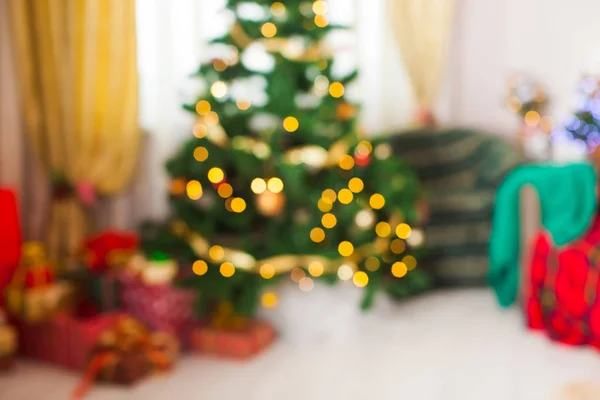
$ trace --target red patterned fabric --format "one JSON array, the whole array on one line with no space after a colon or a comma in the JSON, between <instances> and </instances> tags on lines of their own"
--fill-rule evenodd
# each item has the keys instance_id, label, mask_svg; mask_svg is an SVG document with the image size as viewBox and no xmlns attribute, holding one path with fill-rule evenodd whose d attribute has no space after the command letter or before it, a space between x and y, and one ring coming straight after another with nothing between
<instances>
[{"instance_id":1,"label":"red patterned fabric","mask_svg":"<svg viewBox=\"0 0 600 400\"><path fill-rule=\"evenodd\" d=\"M122 286L121 291L122 308L131 316L152 329L172 334L179 338L183 346L187 347L189 334L193 326L194 316L193 309L196 296L195 291L178 288L171 285L147 285L138 278L124 273L120 278Z\"/></svg>"},{"instance_id":2,"label":"red patterned fabric","mask_svg":"<svg viewBox=\"0 0 600 400\"><path fill-rule=\"evenodd\" d=\"M527 296L526 311L528 324L531 329L545 331L551 339L567 344L579 346L590 345L600 349L600 297L596 294L600 292L600 217L597 216L587 234L582 238L562 248L556 248L547 233L540 233L535 241Z\"/></svg>"}]
</instances>

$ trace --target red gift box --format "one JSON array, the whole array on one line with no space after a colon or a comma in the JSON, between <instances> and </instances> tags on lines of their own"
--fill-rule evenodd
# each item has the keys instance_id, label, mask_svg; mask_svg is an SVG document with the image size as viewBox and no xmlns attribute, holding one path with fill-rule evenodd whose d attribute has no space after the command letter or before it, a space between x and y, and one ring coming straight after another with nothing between
<instances>
[{"instance_id":1,"label":"red gift box","mask_svg":"<svg viewBox=\"0 0 600 400\"><path fill-rule=\"evenodd\" d=\"M83 247L86 265L95 273L100 274L113 267L117 266L126 260L127 257L133 255L138 249L138 236L134 233L114 231L107 231L98 234L88 239L84 242Z\"/></svg>"},{"instance_id":2,"label":"red gift box","mask_svg":"<svg viewBox=\"0 0 600 400\"><path fill-rule=\"evenodd\" d=\"M117 313L108 313L89 318L79 318L65 314L56 315L50 321L40 324L21 324L20 329L21 352L26 356L67 368L81 370L86 367L90 353L100 335L115 324L121 314Z\"/></svg>"},{"instance_id":3,"label":"red gift box","mask_svg":"<svg viewBox=\"0 0 600 400\"><path fill-rule=\"evenodd\" d=\"M548 233L543 232L538 235L534 243L531 265L528 271L529 279L526 296L526 313L529 329L545 331L551 339L565 344L579 346L590 345L600 350L600 297L596 296L600 288L600 274L597 270L600 266L600 216L597 216L584 237L558 249L553 243Z\"/></svg>"},{"instance_id":4,"label":"red gift box","mask_svg":"<svg viewBox=\"0 0 600 400\"><path fill-rule=\"evenodd\" d=\"M16 196L11 190L0 188L0 283L0 293L2 293L11 280L14 272L17 268L19 263L22 240ZM0 296L0 306L4 303L4 296Z\"/></svg>"},{"instance_id":5,"label":"red gift box","mask_svg":"<svg viewBox=\"0 0 600 400\"><path fill-rule=\"evenodd\" d=\"M275 332L272 326L264 322L258 321L252 321L246 325L243 329L235 330L231 330L215 328L209 325L200 326L194 329L191 334L191 344L193 349L200 353L220 356L229 358L246 359L260 352L273 342L275 336Z\"/></svg>"},{"instance_id":6,"label":"red gift box","mask_svg":"<svg viewBox=\"0 0 600 400\"><path fill-rule=\"evenodd\" d=\"M188 344L189 333L193 327L194 305L196 294L193 290L178 288L172 285L148 285L139 279L127 273L123 273L119 278L121 285L121 301L123 309L131 316L153 330L168 333L175 336L181 341L181 345L185 348Z\"/></svg>"}]
</instances>

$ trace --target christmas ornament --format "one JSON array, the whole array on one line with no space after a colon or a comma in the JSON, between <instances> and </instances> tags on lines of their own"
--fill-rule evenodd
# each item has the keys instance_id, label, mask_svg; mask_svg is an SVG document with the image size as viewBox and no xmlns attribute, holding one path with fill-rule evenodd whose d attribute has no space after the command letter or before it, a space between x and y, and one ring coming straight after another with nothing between
<instances>
[{"instance_id":1,"label":"christmas ornament","mask_svg":"<svg viewBox=\"0 0 600 400\"><path fill-rule=\"evenodd\" d=\"M274 193L268 190L264 192L256 195L256 205L260 213L265 216L270 217L276 216L280 214L284 207L286 202L286 196L282 193Z\"/></svg>"}]
</instances>

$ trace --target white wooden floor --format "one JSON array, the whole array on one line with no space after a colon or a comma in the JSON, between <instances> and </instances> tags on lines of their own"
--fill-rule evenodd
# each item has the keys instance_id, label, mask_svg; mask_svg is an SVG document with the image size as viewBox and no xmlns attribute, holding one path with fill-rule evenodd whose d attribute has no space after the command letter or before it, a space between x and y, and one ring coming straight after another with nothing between
<instances>
[{"instance_id":1,"label":"white wooden floor","mask_svg":"<svg viewBox=\"0 0 600 400\"><path fill-rule=\"evenodd\" d=\"M359 342L334 345L306 345L299 347L280 341L252 362L237 362L189 357L182 360L172 375L150 379L131 389L95 387L89 395L89 399L117 400L122 399L281 400L326 400L522 400L553 399L556 391L565 384L576 381L600 382L600 354L590 350L567 348L551 344L543 337L524 331L520 310L499 311L489 290L464 291L435 293L392 308L380 308L365 316ZM0 378L0 400L68 399L80 376L40 364L21 362L11 374Z\"/></svg>"}]
</instances>

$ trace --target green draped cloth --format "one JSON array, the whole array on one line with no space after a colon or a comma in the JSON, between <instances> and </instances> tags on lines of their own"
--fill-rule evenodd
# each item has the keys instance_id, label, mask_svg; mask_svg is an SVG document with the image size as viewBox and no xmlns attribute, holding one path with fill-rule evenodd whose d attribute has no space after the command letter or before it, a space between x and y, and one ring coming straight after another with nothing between
<instances>
[{"instance_id":1,"label":"green draped cloth","mask_svg":"<svg viewBox=\"0 0 600 400\"><path fill-rule=\"evenodd\" d=\"M581 163L561 166L545 165L530 165L519 167L508 175L498 190L492 223L489 253L490 257L489 281L495 290L500 306L507 307L513 304L517 296L519 284L520 233L520 191L526 185L531 185L536 189L540 200L542 227L550 234L556 246L563 246L580 237L588 229L597 208L596 185L597 180L595 170L590 164Z\"/></svg>"}]
</instances>

